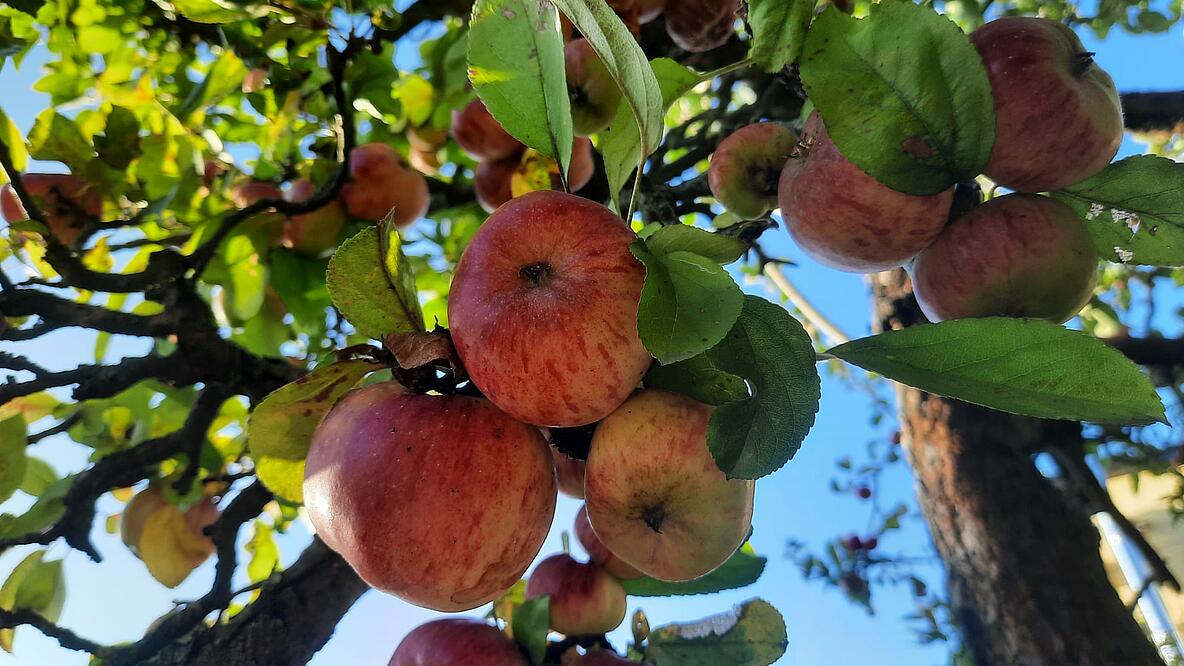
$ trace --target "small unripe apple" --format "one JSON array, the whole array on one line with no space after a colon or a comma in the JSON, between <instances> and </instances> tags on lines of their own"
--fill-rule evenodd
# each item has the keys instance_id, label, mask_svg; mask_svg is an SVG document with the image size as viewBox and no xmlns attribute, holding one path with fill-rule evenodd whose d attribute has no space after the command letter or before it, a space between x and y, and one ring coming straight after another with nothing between
<instances>
[{"instance_id":1,"label":"small unripe apple","mask_svg":"<svg viewBox=\"0 0 1184 666\"><path fill-rule=\"evenodd\" d=\"M695 52L707 51L722 46L736 33L733 26L739 6L738 0L670 0L664 5L666 29L675 44L688 51Z\"/></svg>"},{"instance_id":2,"label":"small unripe apple","mask_svg":"<svg viewBox=\"0 0 1184 666\"><path fill-rule=\"evenodd\" d=\"M586 506L581 506L574 522L574 533L591 560L619 579L626 580L637 578L643 575L640 571L619 558L607 548L595 533L588 520Z\"/></svg>"},{"instance_id":3,"label":"small unripe apple","mask_svg":"<svg viewBox=\"0 0 1184 666\"><path fill-rule=\"evenodd\" d=\"M493 600L518 581L540 549L552 521L556 500L554 469L547 446L537 429L513 420L488 401L465 396L411 395L395 382L384 382L351 391L334 406L316 429L307 459L303 491L308 517L325 544L340 554L369 585L420 606L443 611L466 611Z\"/></svg>"},{"instance_id":4,"label":"small unripe apple","mask_svg":"<svg viewBox=\"0 0 1184 666\"><path fill-rule=\"evenodd\" d=\"M1005 316L1042 318L1061 323L1071 318L1088 302L1096 285L1098 254L1088 230L1073 210L1061 202L1039 195L1014 193L994 199L955 219L930 247L920 253L910 269L914 291L923 312L932 322L967 317Z\"/></svg>"},{"instance_id":5,"label":"small unripe apple","mask_svg":"<svg viewBox=\"0 0 1184 666\"><path fill-rule=\"evenodd\" d=\"M102 214L102 200L98 190L76 175L30 173L23 176L22 181L26 189L40 207L49 230L63 245L74 246L79 241L86 226L91 221L86 217L97 218ZM0 191L0 212L9 223L30 219L12 184L5 184Z\"/></svg>"},{"instance_id":6,"label":"small unripe apple","mask_svg":"<svg viewBox=\"0 0 1184 666\"><path fill-rule=\"evenodd\" d=\"M560 492L577 499L583 499L584 491L585 461L571 457L552 446L551 451L556 470L557 478Z\"/></svg>"},{"instance_id":7,"label":"small unripe apple","mask_svg":"<svg viewBox=\"0 0 1184 666\"><path fill-rule=\"evenodd\" d=\"M776 123L762 122L745 126L735 131L721 142L712 156L707 174L709 187L714 197L730 212L743 219L759 219L777 206L778 183L782 171L798 143L798 136L791 130Z\"/></svg>"},{"instance_id":8,"label":"small unripe apple","mask_svg":"<svg viewBox=\"0 0 1184 666\"><path fill-rule=\"evenodd\" d=\"M474 192L477 201L486 212L492 212L506 202L513 198L511 183L512 178L515 172L519 167L520 157L516 155L509 158L498 160L483 160L478 164L473 182Z\"/></svg>"},{"instance_id":9,"label":"small unripe apple","mask_svg":"<svg viewBox=\"0 0 1184 666\"><path fill-rule=\"evenodd\" d=\"M607 633L621 624L626 612L626 593L618 580L595 563L580 563L567 554L557 554L545 559L537 565L527 581L526 599L550 594L550 627L556 631L571 636Z\"/></svg>"},{"instance_id":10,"label":"small unripe apple","mask_svg":"<svg viewBox=\"0 0 1184 666\"><path fill-rule=\"evenodd\" d=\"M462 110L453 112L451 128L451 134L459 146L475 160L493 160L504 159L521 151L523 145L505 130L493 117L480 99L475 99Z\"/></svg>"},{"instance_id":11,"label":"small unripe apple","mask_svg":"<svg viewBox=\"0 0 1184 666\"><path fill-rule=\"evenodd\" d=\"M528 149L521 157L510 181L512 196L516 197L533 191L548 190L561 190L563 186L558 162L532 149ZM594 163L591 140L585 137L575 137L568 175L568 190L574 192L579 191L589 182L594 174Z\"/></svg>"},{"instance_id":12,"label":"small unripe apple","mask_svg":"<svg viewBox=\"0 0 1184 666\"><path fill-rule=\"evenodd\" d=\"M406 227L427 213L430 197L427 183L423 175L407 167L398 152L390 145L379 143L370 143L355 148L350 155L350 181L342 187L341 198L347 212L354 217L367 220L382 221L389 213L396 228Z\"/></svg>"},{"instance_id":13,"label":"small unripe apple","mask_svg":"<svg viewBox=\"0 0 1184 666\"><path fill-rule=\"evenodd\" d=\"M587 136L604 130L614 118L622 100L622 94L616 82L603 62L586 39L581 38L568 42L564 48L567 86L570 99L574 132L581 136Z\"/></svg>"},{"instance_id":14,"label":"small unripe apple","mask_svg":"<svg viewBox=\"0 0 1184 666\"><path fill-rule=\"evenodd\" d=\"M871 273L902 266L933 241L945 225L953 199L953 188L932 196L918 196L902 193L883 185L844 157L829 137L821 117L814 111L808 119L801 138L801 146L786 164L780 178L778 199L789 233L804 252L821 263L843 271Z\"/></svg>"},{"instance_id":15,"label":"small unripe apple","mask_svg":"<svg viewBox=\"0 0 1184 666\"><path fill-rule=\"evenodd\" d=\"M585 484L587 515L596 535L611 552L641 572L659 580L682 581L698 578L718 568L742 545L748 534L753 514L754 481L729 478L719 469L708 448L706 434L711 408L687 397L654 389L639 391L600 423L594 434L589 454Z\"/></svg>"},{"instance_id":16,"label":"small unripe apple","mask_svg":"<svg viewBox=\"0 0 1184 666\"><path fill-rule=\"evenodd\" d=\"M531 424L553 427L570 427L595 422L612 412L634 390L652 360L637 334L636 317L645 270L628 249L636 237L622 219L601 205L576 196L553 191L532 192L500 206L477 231L459 261L451 287L448 315L453 341L472 381L493 403L512 416Z\"/></svg>"},{"instance_id":17,"label":"small unripe apple","mask_svg":"<svg viewBox=\"0 0 1184 666\"><path fill-rule=\"evenodd\" d=\"M338 200L332 200L324 206L311 212L291 216L284 222L283 237L283 245L303 256L316 257L325 255L335 248L339 236L348 220L348 216ZM316 191L314 184L308 179L299 179L291 183L290 187L284 194L284 199L291 202L299 203L312 198Z\"/></svg>"},{"instance_id":18,"label":"small unripe apple","mask_svg":"<svg viewBox=\"0 0 1184 666\"><path fill-rule=\"evenodd\" d=\"M1123 137L1123 121L1119 95L1110 76L1098 66L1072 29L1056 20L1029 17L1007 17L992 21L975 30L970 37L986 67L995 103L996 137L984 174L1002 186L1019 191L1036 192L1057 190L1087 179L1104 169L1117 152Z\"/></svg>"},{"instance_id":19,"label":"small unripe apple","mask_svg":"<svg viewBox=\"0 0 1184 666\"><path fill-rule=\"evenodd\" d=\"M388 666L512 666L528 666L529 662L515 643L502 632L484 622L467 618L445 618L426 623L409 632L397 648L389 661Z\"/></svg>"}]
</instances>

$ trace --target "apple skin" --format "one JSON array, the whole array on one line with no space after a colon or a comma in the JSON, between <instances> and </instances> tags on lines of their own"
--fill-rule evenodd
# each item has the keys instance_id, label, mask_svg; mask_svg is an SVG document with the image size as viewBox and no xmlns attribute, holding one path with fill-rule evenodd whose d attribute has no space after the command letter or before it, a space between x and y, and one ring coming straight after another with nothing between
<instances>
[{"instance_id":1,"label":"apple skin","mask_svg":"<svg viewBox=\"0 0 1184 666\"><path fill-rule=\"evenodd\" d=\"M622 94L616 82L603 62L586 39L580 38L567 43L564 48L566 77L572 112L573 128L576 135L587 136L604 130L614 118L622 100Z\"/></svg>"},{"instance_id":2,"label":"apple skin","mask_svg":"<svg viewBox=\"0 0 1184 666\"><path fill-rule=\"evenodd\" d=\"M690 52L702 52L714 49L726 43L735 33L733 26L739 6L738 0L673 0L667 2L664 8L667 32L676 45Z\"/></svg>"},{"instance_id":3,"label":"apple skin","mask_svg":"<svg viewBox=\"0 0 1184 666\"><path fill-rule=\"evenodd\" d=\"M1039 195L1014 193L994 199L955 219L930 247L919 254L910 269L915 294L924 314L932 321L970 317L1003 316L1043 318L1060 324L1074 316L1089 301L1097 281L1098 252L1084 224L1072 209L1058 201Z\"/></svg>"},{"instance_id":4,"label":"apple skin","mask_svg":"<svg viewBox=\"0 0 1184 666\"><path fill-rule=\"evenodd\" d=\"M595 533L588 520L586 506L581 506L574 522L574 532L577 539L588 554L590 559L620 580L628 580L640 577L644 575L634 567L625 562L615 555L603 544Z\"/></svg>"},{"instance_id":5,"label":"apple skin","mask_svg":"<svg viewBox=\"0 0 1184 666\"><path fill-rule=\"evenodd\" d=\"M639 22L643 24L648 23L656 19L663 11L669 0L636 0L639 13ZM670 0L676 2L679 0Z\"/></svg>"},{"instance_id":6,"label":"apple skin","mask_svg":"<svg viewBox=\"0 0 1184 666\"><path fill-rule=\"evenodd\" d=\"M381 221L390 213L396 228L404 228L424 216L428 211L430 196L426 180L421 174L406 166L398 152L390 145L379 143L369 143L355 148L350 155L350 181L342 187L341 199L348 214L359 219Z\"/></svg>"},{"instance_id":7,"label":"apple skin","mask_svg":"<svg viewBox=\"0 0 1184 666\"><path fill-rule=\"evenodd\" d=\"M503 160L483 160L477 166L474 179L474 192L478 202L486 212L492 212L511 199L531 191L540 186L539 178L533 177L541 174L549 183L549 189L562 190L557 163L533 150L527 149L523 152ZM572 191L578 191L588 184L594 175L595 165L591 140L585 137L574 137L573 150L568 173L568 188ZM549 178L542 172L549 168L551 170Z\"/></svg>"},{"instance_id":8,"label":"apple skin","mask_svg":"<svg viewBox=\"0 0 1184 666\"><path fill-rule=\"evenodd\" d=\"M249 180L233 187L230 193L231 201L240 209L262 200L279 200L283 198L283 194L281 190L276 184L265 181Z\"/></svg>"},{"instance_id":9,"label":"apple skin","mask_svg":"<svg viewBox=\"0 0 1184 666\"><path fill-rule=\"evenodd\" d=\"M798 143L797 134L783 126L768 121L745 126L735 131L720 143L712 156L707 174L709 187L714 197L729 211L743 219L758 219L777 206L777 193L780 174Z\"/></svg>"},{"instance_id":10,"label":"apple skin","mask_svg":"<svg viewBox=\"0 0 1184 666\"><path fill-rule=\"evenodd\" d=\"M314 257L322 256L334 249L341 232L348 220L347 214L338 201L333 200L321 208L310 212L291 216L284 222L283 237L283 245L303 256ZM316 188L309 179L299 179L292 182L289 190L284 193L284 199L291 202L302 202L308 200L315 194Z\"/></svg>"},{"instance_id":11,"label":"apple skin","mask_svg":"<svg viewBox=\"0 0 1184 666\"><path fill-rule=\"evenodd\" d=\"M636 317L645 270L628 249L635 236L624 221L599 204L567 193L545 191L528 193L503 205L482 224L460 259L451 288L448 313L453 341L473 383L497 406L515 418L538 426L569 427L596 422L617 408L635 388L652 360L637 334Z\"/></svg>"},{"instance_id":12,"label":"apple skin","mask_svg":"<svg viewBox=\"0 0 1184 666\"><path fill-rule=\"evenodd\" d=\"M595 563L581 563L565 553L549 556L537 565L527 581L526 599L550 594L550 627L556 631L569 636L603 634L615 629L624 619L627 605L626 592L618 580Z\"/></svg>"},{"instance_id":13,"label":"apple skin","mask_svg":"<svg viewBox=\"0 0 1184 666\"><path fill-rule=\"evenodd\" d=\"M933 241L946 224L953 197L953 188L932 196L915 196L895 191L880 183L845 158L830 139L820 115L814 111L808 119L802 134L801 149L789 160L781 174L778 201L790 235L804 252L822 264L844 271L872 273L902 266Z\"/></svg>"},{"instance_id":14,"label":"apple skin","mask_svg":"<svg viewBox=\"0 0 1184 666\"><path fill-rule=\"evenodd\" d=\"M37 202L44 216L44 220L50 231L63 245L73 246L78 243L89 220L77 214L79 208L92 218L99 218L102 213L102 199L97 190L77 176L66 174L29 173L23 175L22 181L27 191ZM30 219L12 184L5 184L0 190L0 212L9 223Z\"/></svg>"},{"instance_id":15,"label":"apple skin","mask_svg":"<svg viewBox=\"0 0 1184 666\"><path fill-rule=\"evenodd\" d=\"M585 461L572 458L552 446L551 451L556 470L559 491L570 497L583 500L584 492Z\"/></svg>"},{"instance_id":16,"label":"apple skin","mask_svg":"<svg viewBox=\"0 0 1184 666\"><path fill-rule=\"evenodd\" d=\"M484 622L468 618L445 618L426 623L409 632L396 649L387 666L529 666L529 662L515 643L502 632Z\"/></svg>"},{"instance_id":17,"label":"apple skin","mask_svg":"<svg viewBox=\"0 0 1184 666\"><path fill-rule=\"evenodd\" d=\"M1054 20L1028 17L1007 17L992 21L975 30L969 37L985 63L995 102L996 139L984 173L998 184L1017 191L1031 192L1054 191L1084 180L1104 169L1115 155L1123 138L1123 119L1119 95L1110 76L1094 62L1072 29Z\"/></svg>"},{"instance_id":18,"label":"apple skin","mask_svg":"<svg viewBox=\"0 0 1184 666\"><path fill-rule=\"evenodd\" d=\"M503 204L513 198L511 186L511 180L519 165L520 156L516 155L512 157L500 160L483 160L478 164L473 182L475 196L478 202L485 211L491 213Z\"/></svg>"},{"instance_id":19,"label":"apple skin","mask_svg":"<svg viewBox=\"0 0 1184 666\"><path fill-rule=\"evenodd\" d=\"M522 144L505 130L493 117L480 99L475 99L462 110L453 112L451 127L451 134L461 148L471 157L476 160L493 160L504 159L520 152L523 148Z\"/></svg>"},{"instance_id":20,"label":"apple skin","mask_svg":"<svg viewBox=\"0 0 1184 666\"><path fill-rule=\"evenodd\" d=\"M599 424L592 439L585 483L587 516L597 536L612 553L644 574L663 581L684 581L701 577L724 563L745 541L753 516L754 481L726 478L707 449L706 432L711 409L707 405L673 393L651 389L638 392Z\"/></svg>"},{"instance_id":21,"label":"apple skin","mask_svg":"<svg viewBox=\"0 0 1184 666\"><path fill-rule=\"evenodd\" d=\"M369 585L420 606L446 612L468 610L493 600L518 581L540 549L552 521L556 500L556 483L550 455L539 431L510 418L487 401L465 396L410 395L396 382L383 382L352 391L333 407L315 431L306 464L303 497L310 520L323 542L340 554Z\"/></svg>"}]
</instances>

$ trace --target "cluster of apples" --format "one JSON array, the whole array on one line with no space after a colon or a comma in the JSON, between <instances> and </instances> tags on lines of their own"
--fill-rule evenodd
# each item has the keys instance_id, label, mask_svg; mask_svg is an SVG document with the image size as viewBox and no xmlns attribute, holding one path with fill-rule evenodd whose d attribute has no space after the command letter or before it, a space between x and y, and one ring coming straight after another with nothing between
<instances>
[{"instance_id":1,"label":"cluster of apples","mask_svg":"<svg viewBox=\"0 0 1184 666\"><path fill-rule=\"evenodd\" d=\"M608 4L631 32L635 35L639 34L640 26L665 14L664 24L667 33L675 44L687 51L694 52L703 52L722 46L735 33L734 25L742 5L741 0L608 0ZM564 19L564 35L570 35L572 30L571 24Z\"/></svg>"},{"instance_id":2,"label":"cluster of apples","mask_svg":"<svg viewBox=\"0 0 1184 666\"><path fill-rule=\"evenodd\" d=\"M810 114L800 138L781 124L761 123L744 127L725 139L713 156L708 175L710 188L719 203L741 218L758 218L779 205L791 236L804 251L819 262L843 271L874 272L908 265L915 293L924 312L931 321L991 315L1044 318L1061 323L1074 316L1089 299L1096 281L1097 251L1084 224L1068 206L1038 193L1064 188L1099 173L1115 155L1123 135L1122 111L1113 81L1094 61L1070 28L1051 19L1011 17L989 22L969 36L985 64L995 101L996 139L984 175L1012 192L950 219L954 188L931 196L906 195L880 183L845 158L832 141L818 112Z\"/></svg>"}]
</instances>

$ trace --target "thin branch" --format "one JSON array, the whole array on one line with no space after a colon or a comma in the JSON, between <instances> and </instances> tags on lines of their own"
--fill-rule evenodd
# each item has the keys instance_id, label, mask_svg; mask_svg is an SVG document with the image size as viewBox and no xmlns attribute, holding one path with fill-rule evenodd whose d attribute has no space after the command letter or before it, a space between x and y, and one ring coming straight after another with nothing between
<instances>
[{"instance_id":1,"label":"thin branch","mask_svg":"<svg viewBox=\"0 0 1184 666\"><path fill-rule=\"evenodd\" d=\"M44 430L27 437L27 445L33 445L48 437L62 433L67 431L81 420L81 412L75 412L67 417L57 424Z\"/></svg>"},{"instance_id":2,"label":"thin branch","mask_svg":"<svg viewBox=\"0 0 1184 666\"><path fill-rule=\"evenodd\" d=\"M763 273L778 289L802 314L810 324L825 334L833 345L849 342L850 338L812 305L808 299L787 279L776 262L766 262L763 267Z\"/></svg>"},{"instance_id":3,"label":"thin branch","mask_svg":"<svg viewBox=\"0 0 1184 666\"><path fill-rule=\"evenodd\" d=\"M54 328L77 326L115 334L150 337L164 337L176 331L167 315L144 316L122 312L66 299L34 289L14 289L0 294L0 311L4 316L13 317L38 315L43 323Z\"/></svg>"},{"instance_id":4,"label":"thin branch","mask_svg":"<svg viewBox=\"0 0 1184 666\"><path fill-rule=\"evenodd\" d=\"M40 614L26 609L7 610L0 608L0 628L14 628L24 625L32 626L45 635L56 640L61 646L67 649L95 654L103 649L102 645L93 641L83 638L74 632L51 622Z\"/></svg>"}]
</instances>

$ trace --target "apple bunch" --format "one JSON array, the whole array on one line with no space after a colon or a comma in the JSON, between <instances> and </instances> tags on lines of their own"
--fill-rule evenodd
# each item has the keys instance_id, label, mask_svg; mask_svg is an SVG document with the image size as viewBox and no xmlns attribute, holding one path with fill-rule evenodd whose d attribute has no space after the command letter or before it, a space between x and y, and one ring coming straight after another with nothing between
<instances>
[{"instance_id":1,"label":"apple bunch","mask_svg":"<svg viewBox=\"0 0 1184 666\"><path fill-rule=\"evenodd\" d=\"M1037 193L1059 189L1093 176L1112 160L1122 139L1122 113L1113 80L1095 63L1071 29L1050 19L1009 17L990 22L969 36L986 66L995 104L995 142L984 174L1000 186L1016 191L950 218L955 188L925 197L903 193L883 185L847 159L831 139L817 110L807 118L800 139L775 123L760 123L739 129L722 142L712 158L707 178L715 199L740 218L762 217L778 204L790 234L803 251L821 263L843 271L874 272L908 265L920 307L932 321L966 317L1005 316L1045 318L1060 323L1074 316L1089 299L1095 286L1098 254L1084 224L1068 206ZM780 177L774 187L771 174L780 167Z\"/></svg>"},{"instance_id":2,"label":"apple bunch","mask_svg":"<svg viewBox=\"0 0 1184 666\"><path fill-rule=\"evenodd\" d=\"M102 213L103 202L99 191L78 176L67 174L31 173L23 175L22 181L29 194L33 197L44 216L44 220L50 231L63 245L74 247L80 241L86 228L93 222L98 221ZM12 223L29 219L29 215L11 184L5 184L0 191L0 211L7 222Z\"/></svg>"}]
</instances>

